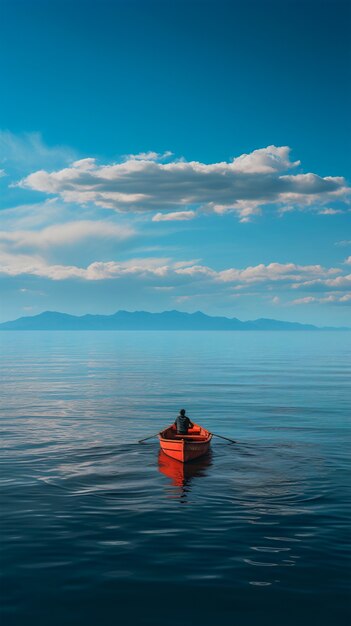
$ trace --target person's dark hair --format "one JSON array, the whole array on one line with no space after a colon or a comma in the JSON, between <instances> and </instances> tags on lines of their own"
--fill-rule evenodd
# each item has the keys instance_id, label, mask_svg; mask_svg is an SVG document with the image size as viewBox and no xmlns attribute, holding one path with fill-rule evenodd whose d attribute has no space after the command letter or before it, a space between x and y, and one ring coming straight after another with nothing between
<instances>
[{"instance_id":1,"label":"person's dark hair","mask_svg":"<svg viewBox=\"0 0 351 626\"><path fill-rule=\"evenodd\" d=\"M186 413L185 409L181 409L180 412L181 415L185 415L185 411Z\"/></svg>"}]
</instances>

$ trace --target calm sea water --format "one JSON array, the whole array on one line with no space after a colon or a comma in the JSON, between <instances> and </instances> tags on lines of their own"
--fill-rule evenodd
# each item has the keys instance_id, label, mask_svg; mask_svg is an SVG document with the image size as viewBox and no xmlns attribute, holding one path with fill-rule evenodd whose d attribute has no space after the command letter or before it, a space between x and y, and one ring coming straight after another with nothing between
<instances>
[{"instance_id":1,"label":"calm sea water","mask_svg":"<svg viewBox=\"0 0 351 626\"><path fill-rule=\"evenodd\" d=\"M2 389L0 423L2 446L0 473L1 503L1 626L25 626L188 625L286 626L312 624L340 626L348 622L350 567L350 481L351 333L225 332L1 332L0 336ZM136 440L156 432L173 420L179 408L186 408L191 418L214 431L237 440L236 446L214 438L211 455L186 468L159 456L157 439L141 445Z\"/></svg>"}]
</instances>

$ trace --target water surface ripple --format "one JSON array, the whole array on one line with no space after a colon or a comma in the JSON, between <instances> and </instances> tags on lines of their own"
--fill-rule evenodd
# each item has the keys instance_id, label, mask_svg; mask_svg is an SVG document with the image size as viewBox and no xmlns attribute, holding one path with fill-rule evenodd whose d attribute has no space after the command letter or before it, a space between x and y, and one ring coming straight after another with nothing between
<instances>
[{"instance_id":1,"label":"water surface ripple","mask_svg":"<svg viewBox=\"0 0 351 626\"><path fill-rule=\"evenodd\" d=\"M0 463L1 515L1 626L45 625L165 624L282 625L309 624L317 619L320 626L347 624L350 565L350 486L349 423L351 404L351 333L161 332L4 332L0 333L2 398L0 420L2 451ZM140 445L136 441L168 424L183 405L192 418L218 433L237 439L236 446L214 439L210 456L184 467L159 453L157 440Z\"/></svg>"}]
</instances>

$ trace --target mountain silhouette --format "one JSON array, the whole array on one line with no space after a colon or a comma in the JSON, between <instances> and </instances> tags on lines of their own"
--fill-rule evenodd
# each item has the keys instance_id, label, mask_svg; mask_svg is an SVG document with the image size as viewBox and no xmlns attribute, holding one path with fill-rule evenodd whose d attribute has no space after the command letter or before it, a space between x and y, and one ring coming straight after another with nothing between
<instances>
[{"instance_id":1,"label":"mountain silhouette","mask_svg":"<svg viewBox=\"0 0 351 626\"><path fill-rule=\"evenodd\" d=\"M121 310L111 315L94 315L88 314L81 316L77 316L51 311L47 311L35 316L25 317L0 324L0 330L194 330L292 330L296 331L303 330L350 330L344 328L318 327L313 325L262 318L250 321L242 321L236 318L218 317L209 316L199 311L192 313L181 312L176 310L154 313L143 311L130 312Z\"/></svg>"}]
</instances>

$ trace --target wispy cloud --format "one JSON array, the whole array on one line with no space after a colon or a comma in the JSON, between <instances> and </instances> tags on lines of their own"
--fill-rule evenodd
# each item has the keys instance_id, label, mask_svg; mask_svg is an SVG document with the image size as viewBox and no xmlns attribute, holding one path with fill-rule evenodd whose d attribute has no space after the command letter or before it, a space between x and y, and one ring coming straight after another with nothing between
<instances>
[{"instance_id":1,"label":"wispy cloud","mask_svg":"<svg viewBox=\"0 0 351 626\"><path fill-rule=\"evenodd\" d=\"M174 154L170 151L166 151L163 153L159 153L152 151L142 152L135 154L129 154L125 156L124 160L127 161L131 160L148 161L162 161L170 158Z\"/></svg>"},{"instance_id":2,"label":"wispy cloud","mask_svg":"<svg viewBox=\"0 0 351 626\"><path fill-rule=\"evenodd\" d=\"M281 211L300 209L320 212L326 204L337 201L342 202L350 198L350 189L343 177L321 177L313 173L283 173L300 166L300 161L290 161L290 147L269 146L240 156L229 162L206 164L199 162L174 161L163 163L158 161L159 155L152 152L153 158L140 158L136 155L119 164L100 165L92 158L76 161L69 167L51 172L43 169L32 173L18 183L21 187L60 196L63 201L85 205L92 202L97 206L123 212L149 212L157 210L159 214L180 212L184 215L195 210L219 214L233 212L244 222L261 212L264 207L273 205ZM154 222L161 218L154 216ZM339 211L340 207L331 210ZM331 211L329 206L325 211Z\"/></svg>"},{"instance_id":3,"label":"wispy cloud","mask_svg":"<svg viewBox=\"0 0 351 626\"><path fill-rule=\"evenodd\" d=\"M49 146L45 144L40 133L34 132L15 134L7 130L0 130L0 164L6 172L28 172L38 167L47 167L51 168L60 167L73 161L75 157L75 152L70 148L66 146Z\"/></svg>"},{"instance_id":4,"label":"wispy cloud","mask_svg":"<svg viewBox=\"0 0 351 626\"><path fill-rule=\"evenodd\" d=\"M114 239L119 240L127 238L133 235L134 231L129 227L116 225L110 222L84 221L76 221L53 225L40 230L30 230L0 231L0 245L11 245L12 250L24 248L45 249L57 246L65 246L74 244L89 239Z\"/></svg>"},{"instance_id":5,"label":"wispy cloud","mask_svg":"<svg viewBox=\"0 0 351 626\"><path fill-rule=\"evenodd\" d=\"M319 214L322 215L331 215L342 214L344 211L340 209L326 208L318 211Z\"/></svg>"},{"instance_id":6,"label":"wispy cloud","mask_svg":"<svg viewBox=\"0 0 351 626\"><path fill-rule=\"evenodd\" d=\"M196 211L175 211L177 212L163 213L158 213L153 216L152 221L156 222L163 221L186 221L194 219L196 216Z\"/></svg>"}]
</instances>

